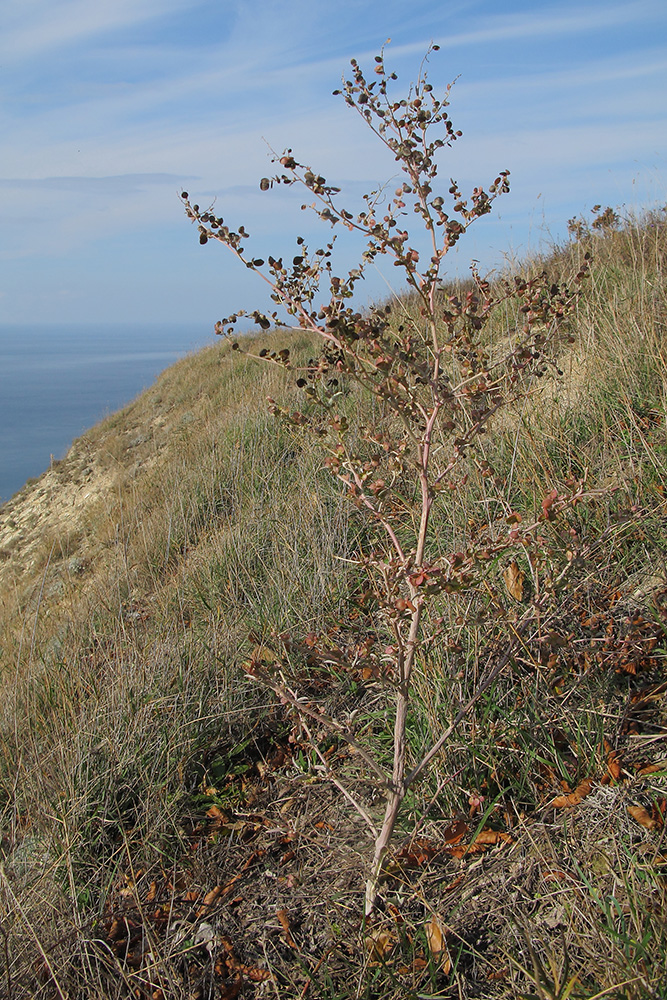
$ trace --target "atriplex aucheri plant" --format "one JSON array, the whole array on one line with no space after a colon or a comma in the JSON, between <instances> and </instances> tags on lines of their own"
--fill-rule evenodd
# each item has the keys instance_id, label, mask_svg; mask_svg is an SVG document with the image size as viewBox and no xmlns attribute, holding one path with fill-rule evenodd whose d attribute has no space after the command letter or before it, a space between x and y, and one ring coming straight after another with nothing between
<instances>
[{"instance_id":1,"label":"atriplex aucheri plant","mask_svg":"<svg viewBox=\"0 0 667 1000\"><path fill-rule=\"evenodd\" d=\"M326 453L326 464L367 523L366 542L354 558L369 584L357 597L383 644L380 656L371 644L356 653L355 665L385 687L393 708L392 769L358 739L353 727L330 718L321 706L286 678L286 665L300 645L290 637L278 637L279 653L254 655L247 665L248 672L295 709L328 776L363 816L375 843L367 884L366 913L375 907L382 866L406 792L444 746L454 727L511 658L519 637L540 619L540 610L581 554L582 545L568 515L584 496L584 482L572 480L565 491L546 487L540 504L528 515L512 509L505 486L484 456L485 436L501 412L529 394L536 378L555 368L556 343L568 336L568 322L588 266L585 260L569 286L544 274L489 283L473 264L470 280L458 295L444 284L444 259L474 222L491 211L494 200L509 190L508 171L501 171L487 188L475 187L467 199L454 181L437 189L439 156L460 137L448 115L450 87L439 98L422 68L406 97L396 99L382 53L375 60L374 75L368 79L356 61L339 94L394 156L402 175L395 191L377 190L365 196L363 210L354 213L339 205L339 191L315 171L297 162L290 149L275 158L281 172L260 182L262 191L277 185L302 185L314 202L309 206L329 227L342 226L365 241L360 263L341 278L332 267L333 240L313 253L299 236L293 260L255 258L245 246L249 235L242 226L235 232L211 209L203 210L182 193L187 215L198 225L200 244L217 239L270 286L275 312L239 312L216 324L218 334L230 334L239 316L251 316L260 327L304 328L320 338L322 352L304 368L292 363L289 350L262 354L266 360L294 371L306 397L302 412L290 412L269 399L270 411L287 423L318 436ZM425 643L447 629L442 603L453 592L486 593L492 605L498 593L487 581L508 549L520 554L510 564L509 592L523 605L509 632L504 653L491 662L472 699L409 770L406 737L413 676ZM315 724L352 748L386 798L383 820L377 823L329 765L310 729ZM437 505L465 485L471 473L481 482L483 515L468 527L459 551L443 551L431 527ZM378 257L391 257L417 307L409 315L400 299L397 317L391 304L358 312L350 302L365 271ZM374 401L374 421L361 426L349 418L348 398L358 391ZM506 335L500 344L484 336L488 319L502 309L508 318ZM319 637L307 637L309 662L334 663ZM426 235L428 250L418 250L407 228L407 217L414 217ZM522 582L530 574L530 601ZM338 652L335 670L346 668Z\"/></svg>"}]
</instances>

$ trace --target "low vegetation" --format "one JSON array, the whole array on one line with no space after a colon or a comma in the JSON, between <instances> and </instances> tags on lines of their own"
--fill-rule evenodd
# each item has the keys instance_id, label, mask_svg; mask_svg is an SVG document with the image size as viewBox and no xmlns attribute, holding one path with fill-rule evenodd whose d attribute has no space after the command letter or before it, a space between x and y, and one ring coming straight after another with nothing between
<instances>
[{"instance_id":1,"label":"low vegetation","mask_svg":"<svg viewBox=\"0 0 667 1000\"><path fill-rule=\"evenodd\" d=\"M664 818L667 805L665 407L667 214L656 210L635 218L597 211L589 222L573 219L571 241L524 265L522 281L577 275L590 254L586 294L572 302L565 337L553 343L549 366L476 437L476 462L430 514L429 539L435 553L459 553L487 522L490 495L503 497L511 532L514 512L532 512L551 555L541 563L537 546L504 547L471 584L432 594L416 657L405 724L405 767L412 771L473 696L477 699L405 795L375 875L373 908L362 883L374 852L368 826L382 827L387 804L368 758L392 773L396 698L387 667L397 663L385 601L368 599L369 567L359 554L377 550L378 534L324 465L320 440L298 421L277 421L257 402L269 396L280 413L303 413L303 393L286 366L255 361L289 350L290 366L307 369L322 350L315 330L275 330L220 343L175 365L135 402L79 439L65 459L0 509L1 741L0 979L6 997L289 998L660 998L667 993ZM373 392L350 382L343 406L352 432L386 417ZM483 327L487 343L504 345L517 313L500 301ZM415 290L392 304L389 330L422 323ZM579 491L585 502L564 504L560 518L548 517L552 504ZM508 276L499 276L489 292L498 299ZM552 584L566 567L567 587ZM256 680L269 678L282 698ZM446 292L463 298L469 285Z\"/></svg>"}]
</instances>

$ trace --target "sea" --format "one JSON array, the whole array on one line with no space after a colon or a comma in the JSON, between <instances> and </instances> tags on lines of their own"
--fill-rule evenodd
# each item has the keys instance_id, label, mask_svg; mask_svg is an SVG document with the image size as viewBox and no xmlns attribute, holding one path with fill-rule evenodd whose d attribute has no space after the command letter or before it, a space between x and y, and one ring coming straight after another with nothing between
<instances>
[{"instance_id":1,"label":"sea","mask_svg":"<svg viewBox=\"0 0 667 1000\"><path fill-rule=\"evenodd\" d=\"M73 325L0 325L0 504L5 502L31 478L38 476L49 467L51 460L64 457L74 439L105 416L124 406L151 384L162 370L191 351L216 341L211 327L182 324L137 324L115 325L90 323Z\"/></svg>"}]
</instances>

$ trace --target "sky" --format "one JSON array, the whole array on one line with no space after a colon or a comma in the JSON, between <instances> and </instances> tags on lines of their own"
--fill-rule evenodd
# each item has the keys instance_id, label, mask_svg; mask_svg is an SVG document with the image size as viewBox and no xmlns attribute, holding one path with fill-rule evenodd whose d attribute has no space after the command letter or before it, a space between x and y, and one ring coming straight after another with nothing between
<instances>
[{"instance_id":1,"label":"sky","mask_svg":"<svg viewBox=\"0 0 667 1000\"><path fill-rule=\"evenodd\" d=\"M297 234L324 243L330 234L320 221L300 211L301 195L281 188L262 194L258 180L271 171L270 151L288 148L342 190L342 204L359 211L362 193L396 177L396 164L342 99L332 96L353 57L369 70L384 42L387 69L396 72L399 97L410 85L431 42L441 46L429 59L428 77L436 90L457 79L451 95L451 118L464 137L441 157L443 194L454 176L464 190L491 182L500 169L510 169L511 191L462 240L451 270L463 272L473 257L490 270L566 237L567 221L600 203L632 212L667 201L667 4L662 0L562 0L537 4L532 0L419 0L158 0L4 0L0 54L0 323L182 322L207 327L239 308L264 307L266 298L256 279L217 242L202 248L177 196L184 188L201 206L212 204L233 228L246 225L256 257L287 253ZM383 297L395 274L371 271L360 291L361 304ZM353 265L361 249L342 242L340 270Z\"/></svg>"}]
</instances>

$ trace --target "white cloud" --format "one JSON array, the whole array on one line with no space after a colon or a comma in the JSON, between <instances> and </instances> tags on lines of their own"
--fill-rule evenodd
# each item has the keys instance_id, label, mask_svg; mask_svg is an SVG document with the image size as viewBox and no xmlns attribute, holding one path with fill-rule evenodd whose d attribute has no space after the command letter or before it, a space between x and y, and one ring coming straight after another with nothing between
<instances>
[{"instance_id":1,"label":"white cloud","mask_svg":"<svg viewBox=\"0 0 667 1000\"><path fill-rule=\"evenodd\" d=\"M112 246L125 246L113 267L132 257L142 269L191 239L176 195L183 184L202 205L212 198L231 225L243 222L270 244L308 224L299 213L300 194L284 191L262 197L255 184L272 170L264 137L279 151L291 144L297 156L355 195L396 174L393 156L379 148L358 117L330 95L352 55L368 66L387 33L394 37L386 62L399 73L399 91L413 76L432 36L446 52L430 59L429 76L436 87L463 73L452 95L452 116L465 138L443 157L442 177L456 176L464 185L489 181L500 167L512 169L513 193L499 204L501 218L516 225L539 205L560 221L579 210L595 187L605 201L643 170L664 177L667 56L656 29L667 20L667 10L655 0L602 4L595 0L540 7L517 2L505 11L485 0L428 0L417 11L400 0L338 0L179 0L8 0L0 46L7 72L0 116L0 170L0 201L5 261L63 261L89 252L90 261L108 259ZM505 243L507 228L491 219L478 226L480 246ZM140 257L146 240L151 241L151 260ZM207 18L215 18L215 30L206 31Z\"/></svg>"},{"instance_id":2,"label":"white cloud","mask_svg":"<svg viewBox=\"0 0 667 1000\"><path fill-rule=\"evenodd\" d=\"M187 7L187 0L68 0L13 0L3 11L3 30L0 36L0 57L4 63L19 62L60 47L83 42L109 31L125 28L162 16L170 11Z\"/></svg>"},{"instance_id":3,"label":"white cloud","mask_svg":"<svg viewBox=\"0 0 667 1000\"><path fill-rule=\"evenodd\" d=\"M485 26L471 31L438 35L433 40L443 49L452 49L524 39L553 38L564 35L568 36L597 33L602 26L606 30L612 27L653 18L657 8L654 0L638 0L619 4L605 4L603 12L598 4L583 5L554 11L554 8L538 9L528 12L514 13L510 12L484 17ZM391 51L399 56L419 54L424 51L424 41L397 46Z\"/></svg>"}]
</instances>

